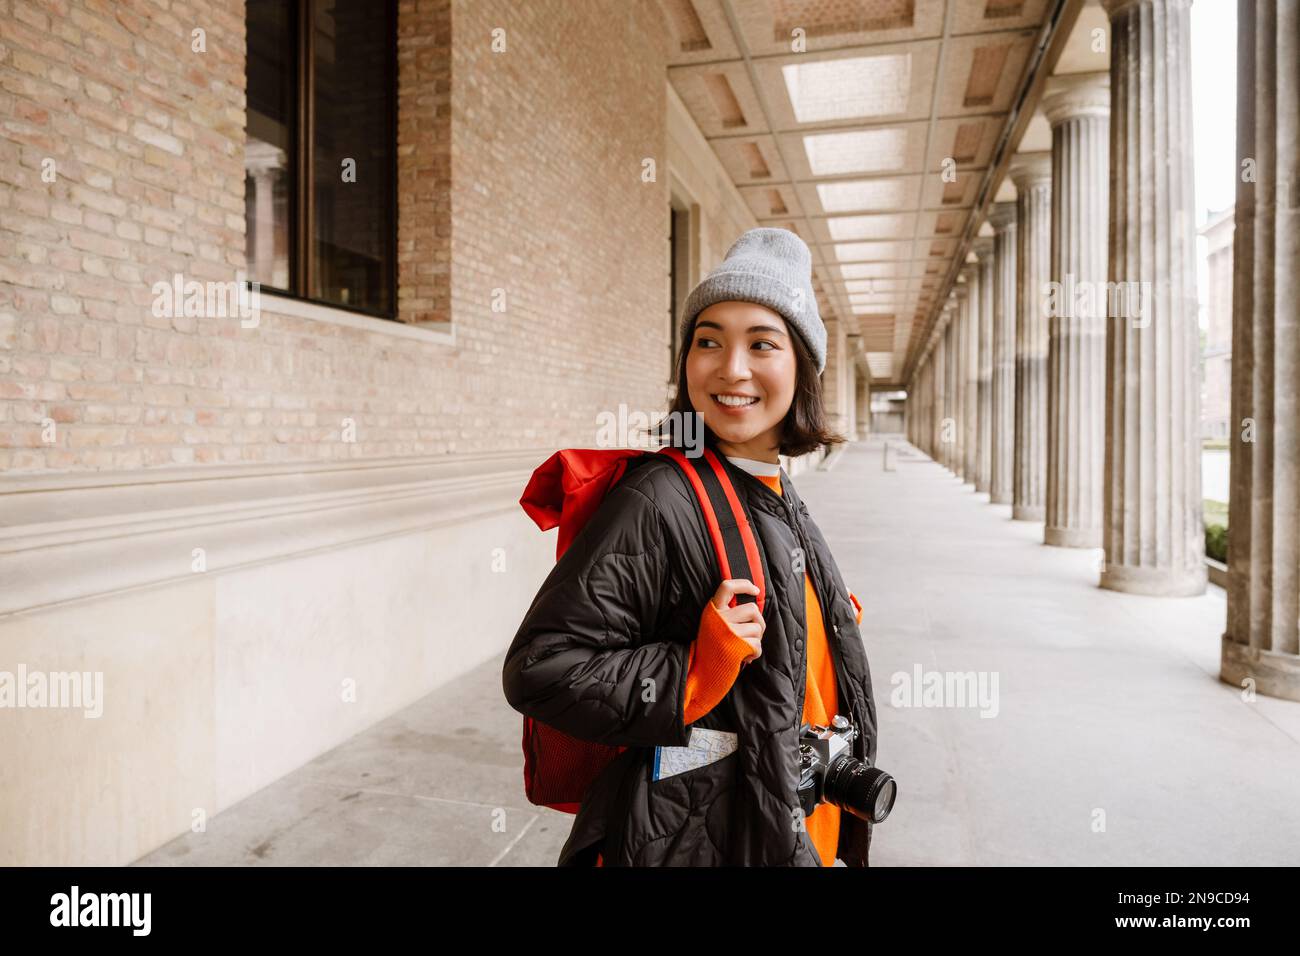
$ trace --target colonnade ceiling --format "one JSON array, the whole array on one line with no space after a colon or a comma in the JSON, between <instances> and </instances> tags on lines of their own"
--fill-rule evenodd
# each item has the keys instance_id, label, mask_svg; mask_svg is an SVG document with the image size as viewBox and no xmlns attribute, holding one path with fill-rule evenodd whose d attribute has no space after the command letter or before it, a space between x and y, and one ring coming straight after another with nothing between
<instances>
[{"instance_id":1,"label":"colonnade ceiling","mask_svg":"<svg viewBox=\"0 0 1300 956\"><path fill-rule=\"evenodd\" d=\"M860 344L875 388L902 385L907 361L948 292L1002 173L1015 136L1027 124L1026 105L1078 14L1083 0L659 0L668 26L668 78L760 224L790 229L805 240L813 253L814 285L823 317L840 320Z\"/></svg>"}]
</instances>

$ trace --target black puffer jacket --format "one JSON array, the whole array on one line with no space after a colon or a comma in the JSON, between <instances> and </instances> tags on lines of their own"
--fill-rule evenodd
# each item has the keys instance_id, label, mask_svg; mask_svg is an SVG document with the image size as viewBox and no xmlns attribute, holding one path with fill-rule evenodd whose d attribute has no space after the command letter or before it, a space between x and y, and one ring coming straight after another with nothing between
<instances>
[{"instance_id":1,"label":"black puffer jacket","mask_svg":"<svg viewBox=\"0 0 1300 956\"><path fill-rule=\"evenodd\" d=\"M606 866L727 865L822 865L799 811L797 749L806 682L805 586L794 549L802 548L820 600L837 673L839 709L861 732L853 744L854 757L876 761L877 717L868 664L848 592L824 538L782 469L784 500L755 477L722 458L759 542L767 587L762 655L742 670L726 698L691 726L738 733L738 751L708 765L653 781L651 765L656 746L685 746L689 740L683 705L689 654L704 607L721 581L701 510L680 468L659 454L638 456L546 578L507 652L503 673L504 694L513 708L579 738L630 747L611 763L588 790L558 865L592 865L598 849ZM850 866L867 866L872 825L843 812L837 856Z\"/></svg>"}]
</instances>

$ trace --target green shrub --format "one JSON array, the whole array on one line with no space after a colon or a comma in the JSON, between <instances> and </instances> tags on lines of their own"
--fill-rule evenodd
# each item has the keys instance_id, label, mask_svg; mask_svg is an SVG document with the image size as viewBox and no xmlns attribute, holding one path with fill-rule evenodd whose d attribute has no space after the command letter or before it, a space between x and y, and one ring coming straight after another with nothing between
<instances>
[{"instance_id":1,"label":"green shrub","mask_svg":"<svg viewBox=\"0 0 1300 956\"><path fill-rule=\"evenodd\" d=\"M1227 549L1228 529L1222 524L1215 523L1205 525L1205 550L1207 557L1211 558L1226 564L1227 560Z\"/></svg>"}]
</instances>

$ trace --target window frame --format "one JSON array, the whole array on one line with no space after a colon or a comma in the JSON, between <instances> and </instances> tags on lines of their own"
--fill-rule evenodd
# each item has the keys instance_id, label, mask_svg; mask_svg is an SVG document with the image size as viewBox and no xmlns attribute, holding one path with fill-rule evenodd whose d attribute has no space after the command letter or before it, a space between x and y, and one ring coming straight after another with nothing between
<instances>
[{"instance_id":1,"label":"window frame","mask_svg":"<svg viewBox=\"0 0 1300 956\"><path fill-rule=\"evenodd\" d=\"M313 279L311 243L315 221L314 191L315 91L314 59L315 49L314 18L319 0L293 0L296 23L293 128L290 138L294 152L292 167L294 180L290 193L288 250L290 290L257 282L259 291L275 296L380 319L398 321L397 277L398 228L398 152L397 145L398 105L398 0L379 0L374 6L382 8L387 19L386 63L382 80L389 92L391 105L385 134L392 146L386 200L392 225L385 239L385 280L390 310L369 309L309 295Z\"/></svg>"},{"instance_id":2,"label":"window frame","mask_svg":"<svg viewBox=\"0 0 1300 956\"><path fill-rule=\"evenodd\" d=\"M699 282L699 258L701 218L700 205L677 177L673 174L670 185L669 210L669 267L668 278L670 289L668 364L666 384L671 393L676 384L676 371L681 349L687 345L679 339L681 313L690 292Z\"/></svg>"}]
</instances>

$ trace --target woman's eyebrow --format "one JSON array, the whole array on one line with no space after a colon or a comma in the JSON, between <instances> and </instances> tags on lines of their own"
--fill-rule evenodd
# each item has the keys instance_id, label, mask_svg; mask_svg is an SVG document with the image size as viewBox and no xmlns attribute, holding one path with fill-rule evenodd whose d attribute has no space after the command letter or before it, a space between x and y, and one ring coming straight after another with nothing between
<instances>
[{"instance_id":1,"label":"woman's eyebrow","mask_svg":"<svg viewBox=\"0 0 1300 956\"><path fill-rule=\"evenodd\" d=\"M783 336L787 334L784 330L773 326L761 325L753 326L746 330L746 334L763 333L774 333ZM697 323L697 327L707 327L717 329L722 332L722 327L718 324L709 320L702 320Z\"/></svg>"}]
</instances>

